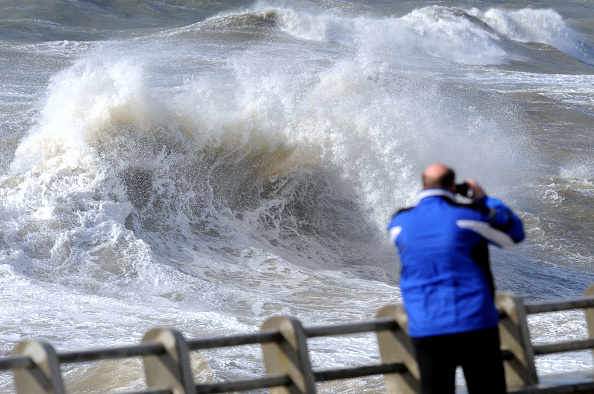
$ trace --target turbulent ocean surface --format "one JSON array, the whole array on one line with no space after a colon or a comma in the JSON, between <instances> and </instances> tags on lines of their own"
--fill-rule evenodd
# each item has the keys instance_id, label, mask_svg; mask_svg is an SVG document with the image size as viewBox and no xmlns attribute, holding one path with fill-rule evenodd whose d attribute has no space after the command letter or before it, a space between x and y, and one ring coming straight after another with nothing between
<instances>
[{"instance_id":1,"label":"turbulent ocean surface","mask_svg":"<svg viewBox=\"0 0 594 394\"><path fill-rule=\"evenodd\" d=\"M547 1L347 1L313 0L269 1L121 0L117 1L4 0L0 6L0 350L3 357L24 339L44 339L61 351L136 344L151 327L174 327L190 338L257 332L267 317L293 315L306 326L372 320L380 307L401 301L398 284L399 262L384 230L394 210L414 203L424 166L439 160L455 168L460 179L475 177L489 193L509 203L524 220L528 240L514 249L492 252L492 266L499 291L515 291L527 301L579 296L594 280L594 13L591 0ZM139 360L63 366L67 388L81 392L141 390L144 386ZM262 376L264 368L258 346L193 353L196 382ZM372 335L311 341L312 363L318 370L379 362L375 340ZM583 338L588 334L581 311L530 317L530 331L536 343ZM593 368L588 351L537 357L538 373L544 374ZM381 378L323 384L321 393L382 391ZM12 392L12 376L0 373L0 391Z\"/></svg>"}]
</instances>

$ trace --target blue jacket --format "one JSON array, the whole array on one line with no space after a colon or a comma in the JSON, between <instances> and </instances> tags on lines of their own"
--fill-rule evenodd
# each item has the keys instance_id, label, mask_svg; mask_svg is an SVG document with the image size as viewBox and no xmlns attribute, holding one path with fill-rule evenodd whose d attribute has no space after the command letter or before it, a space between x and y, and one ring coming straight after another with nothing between
<instances>
[{"instance_id":1,"label":"blue jacket","mask_svg":"<svg viewBox=\"0 0 594 394\"><path fill-rule=\"evenodd\" d=\"M419 193L419 202L417 206L402 210L393 217L388 227L391 241L395 243L401 259L402 266L400 285L406 311L408 315L408 331L413 338L458 333L494 327L498 324L498 314L494 305L494 286L489 265L488 244L492 243L500 247L508 247L524 239L524 232L521 220L498 199L485 197L470 205L456 205L454 193L444 189L425 189Z\"/></svg>"}]
</instances>

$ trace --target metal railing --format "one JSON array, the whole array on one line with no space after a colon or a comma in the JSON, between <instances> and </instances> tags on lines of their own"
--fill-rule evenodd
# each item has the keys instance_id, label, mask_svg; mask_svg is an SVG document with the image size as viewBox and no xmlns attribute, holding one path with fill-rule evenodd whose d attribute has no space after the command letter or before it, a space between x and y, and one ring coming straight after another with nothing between
<instances>
[{"instance_id":1,"label":"metal railing","mask_svg":"<svg viewBox=\"0 0 594 394\"><path fill-rule=\"evenodd\" d=\"M545 301L537 302L525 305L526 314L532 314L565 311L579 309L583 309L594 308L594 297L584 297L565 300L551 301ZM540 355L571 351L594 349L594 338L588 338L590 339L567 341L552 344L538 345L533 345L533 350L535 355Z\"/></svg>"},{"instance_id":2,"label":"metal railing","mask_svg":"<svg viewBox=\"0 0 594 394\"><path fill-rule=\"evenodd\" d=\"M47 343L40 341L24 341L18 344L9 357L0 358L0 370L12 370L15 390L18 394L56 393L66 393L60 369L61 364L87 362L112 359L142 357L147 388L143 393L218 393L268 389L274 393L315 393L318 382L383 375L387 392L417 393L419 389L419 372L413 354L411 341L407 334L407 317L402 305L388 305L380 310L373 321L303 328L299 321L290 317L273 317L264 322L259 333L200 339L186 339L176 330L156 328L147 332L140 344L121 347L62 352L57 352ZM500 314L500 333L508 388L517 394L546 393L594 392L594 383L592 377L580 382L558 382L553 385L539 384L533 357L540 355L594 348L594 286L590 286L582 298L524 304L518 296L511 294L498 294L496 301ZM247 345L262 345L266 376L235 381L195 383L191 370L189 352ZM341 369L315 370L311 367L307 341L311 338L357 334L376 333L382 363ZM533 345L530 339L527 318L529 314L565 311L572 309L585 309L590 338L549 344Z\"/></svg>"},{"instance_id":3,"label":"metal railing","mask_svg":"<svg viewBox=\"0 0 594 394\"><path fill-rule=\"evenodd\" d=\"M565 379L553 376L541 383L536 371L535 357L555 353L594 349L594 304L594 284L584 291L583 297L571 299L535 302L524 304L519 297L513 294L497 295L496 301L500 314L500 322L499 326L508 388L512 387L511 391L518 394L539 393L594 393L594 376L592 372L583 375L579 378L574 377ZM565 311L583 309L585 313L585 318L588 328L589 338L585 339L542 344L533 344L530 336L527 315Z\"/></svg>"}]
</instances>

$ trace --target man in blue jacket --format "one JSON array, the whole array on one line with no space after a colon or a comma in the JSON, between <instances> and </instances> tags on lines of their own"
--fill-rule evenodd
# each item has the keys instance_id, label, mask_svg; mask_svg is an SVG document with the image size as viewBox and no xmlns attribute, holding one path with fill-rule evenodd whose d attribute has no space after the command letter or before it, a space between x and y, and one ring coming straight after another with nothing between
<instances>
[{"instance_id":1,"label":"man in blue jacket","mask_svg":"<svg viewBox=\"0 0 594 394\"><path fill-rule=\"evenodd\" d=\"M400 285L408 320L408 330L413 342L416 358L420 369L422 393L455 393L455 370L458 365L462 367L469 393L506 393L498 329L498 314L494 304L494 286L489 264L488 243L507 248L524 239L522 221L499 200L486 195L483 189L472 179L465 180L473 204L462 205L455 202L456 187L454 170L436 162L426 168L423 174L423 187L418 196L418 205L399 211L392 219L388 227L391 241L396 244L402 265Z\"/></svg>"}]
</instances>

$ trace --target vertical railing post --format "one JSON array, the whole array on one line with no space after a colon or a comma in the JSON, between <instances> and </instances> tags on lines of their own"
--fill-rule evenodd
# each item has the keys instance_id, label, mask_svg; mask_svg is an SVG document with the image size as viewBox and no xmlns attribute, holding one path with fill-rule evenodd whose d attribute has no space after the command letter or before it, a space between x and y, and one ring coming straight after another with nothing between
<instances>
[{"instance_id":1,"label":"vertical railing post","mask_svg":"<svg viewBox=\"0 0 594 394\"><path fill-rule=\"evenodd\" d=\"M393 329L380 331L376 332L381 358L383 363L402 363L406 366L407 371L403 373L393 373L384 375L387 392L391 394L405 394L420 393L420 388L419 381L420 375L413 348L411 338L409 337L407 328L408 318L403 305L388 305L379 310L376 316L377 319L388 318L395 320L395 325Z\"/></svg>"},{"instance_id":2,"label":"vertical railing post","mask_svg":"<svg viewBox=\"0 0 594 394\"><path fill-rule=\"evenodd\" d=\"M500 317L499 328L502 350L510 351L514 358L504 360L504 364L506 383L508 387L520 387L538 383L538 377L536 371L534 359L534 354L532 346L528 327L526 309L521 299L518 295L510 293L496 295L496 307L504 313Z\"/></svg>"},{"instance_id":3,"label":"vertical railing post","mask_svg":"<svg viewBox=\"0 0 594 394\"><path fill-rule=\"evenodd\" d=\"M594 339L594 308L585 308L584 310L589 336L590 339ZM588 287L583 293L584 297L589 297L594 296L594 284ZM592 350L593 354L594 356L594 350L593 352Z\"/></svg>"},{"instance_id":4,"label":"vertical railing post","mask_svg":"<svg viewBox=\"0 0 594 394\"><path fill-rule=\"evenodd\" d=\"M189 355L189 348L182 334L175 330L169 329L156 328L151 330L146 333L142 341L143 343L152 342L162 345L164 349L163 353L153 355L143 356L143 362L147 384L150 389L166 389L175 394L192 394L196 392L196 387L193 380Z\"/></svg>"},{"instance_id":5,"label":"vertical railing post","mask_svg":"<svg viewBox=\"0 0 594 394\"><path fill-rule=\"evenodd\" d=\"M59 362L56 353L52 346L42 341L36 341L28 340L18 344L13 350L11 354L14 356L25 356L31 358L32 364L28 367L18 368L12 369L14 378L16 390L17 394L44 394L48 393L57 394L66 394L60 373Z\"/></svg>"},{"instance_id":6,"label":"vertical railing post","mask_svg":"<svg viewBox=\"0 0 594 394\"><path fill-rule=\"evenodd\" d=\"M271 330L277 331L282 335L283 339L279 342L266 343L262 344L263 356L268 376L287 376L291 379L292 383L290 387L278 387L270 389L270 393L277 394L291 393L292 394L312 394L316 393L315 380L309 357L307 342L307 337L303 328L299 321L291 317L273 317L264 322L261 328L262 331Z\"/></svg>"}]
</instances>

